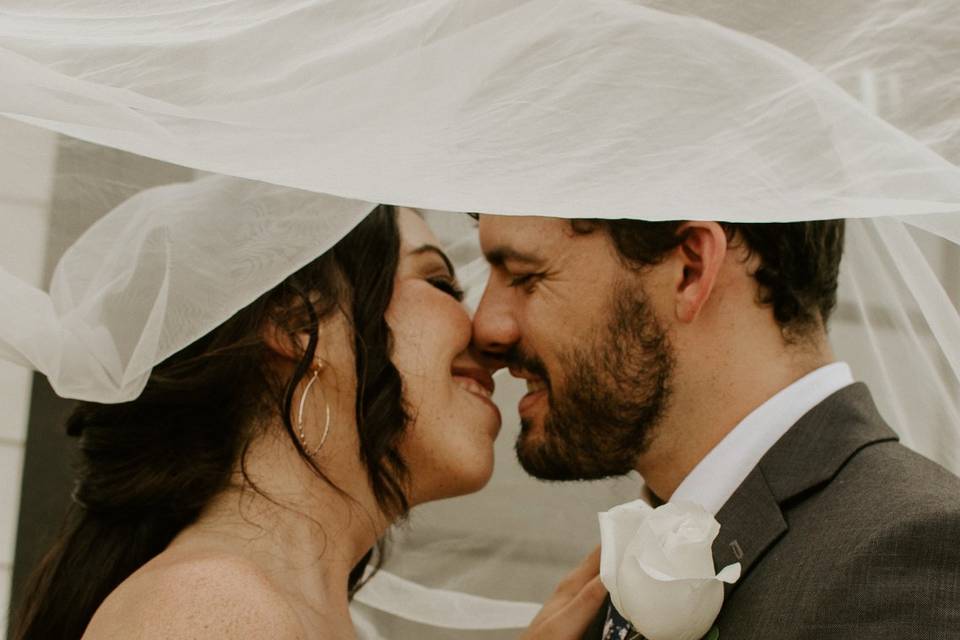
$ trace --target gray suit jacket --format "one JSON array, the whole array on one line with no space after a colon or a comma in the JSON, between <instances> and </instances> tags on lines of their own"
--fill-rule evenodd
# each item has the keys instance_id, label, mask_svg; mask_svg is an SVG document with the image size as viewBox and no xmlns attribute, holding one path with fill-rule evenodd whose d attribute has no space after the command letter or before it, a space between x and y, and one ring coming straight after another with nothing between
<instances>
[{"instance_id":1,"label":"gray suit jacket","mask_svg":"<svg viewBox=\"0 0 960 640\"><path fill-rule=\"evenodd\" d=\"M904 447L879 415L865 384L856 384L838 391L803 417L769 451L716 516L722 527L712 549L716 568L739 561L744 571L738 583L726 587L725 601L717 622L721 639L836 640L845 639L960 639L960 478ZM583 637L588 640L600 639L606 604Z\"/></svg>"}]
</instances>

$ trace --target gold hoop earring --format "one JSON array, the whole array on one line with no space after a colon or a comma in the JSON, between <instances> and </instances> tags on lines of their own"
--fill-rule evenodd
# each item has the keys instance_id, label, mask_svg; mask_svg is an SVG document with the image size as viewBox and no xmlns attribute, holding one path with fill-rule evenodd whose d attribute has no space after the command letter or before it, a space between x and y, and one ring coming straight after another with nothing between
<instances>
[{"instance_id":1,"label":"gold hoop earring","mask_svg":"<svg viewBox=\"0 0 960 640\"><path fill-rule=\"evenodd\" d=\"M305 452L311 457L316 455L323 447L329 434L331 420L330 407L324 396L325 412L325 424L319 444L312 451L308 444L304 431L303 412L306 399L309 392L312 386L319 376L322 366L319 366L313 370L311 379L307 384L300 399L297 422L298 437Z\"/></svg>"}]
</instances>

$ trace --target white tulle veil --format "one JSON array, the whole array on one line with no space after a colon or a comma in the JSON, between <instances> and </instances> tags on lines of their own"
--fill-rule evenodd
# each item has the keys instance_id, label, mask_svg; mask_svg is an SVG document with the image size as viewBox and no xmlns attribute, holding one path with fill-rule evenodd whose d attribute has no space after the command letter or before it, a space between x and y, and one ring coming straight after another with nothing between
<instances>
[{"instance_id":1,"label":"white tulle veil","mask_svg":"<svg viewBox=\"0 0 960 640\"><path fill-rule=\"evenodd\" d=\"M42 371L63 396L115 403L138 395L153 365L196 339L338 241L380 201L424 209L452 250L475 303L485 279L470 221L455 211L585 217L776 222L844 217L849 219L838 310L830 333L835 349L871 387L884 414L909 446L960 473L960 80L960 10L954 0L759 1L503 0L167 0L151 3L116 0L8 0L0 10L0 133L7 170L0 177L8 239L42 226L44 245L22 248L0 273L0 358ZM546 486L525 476L512 458L517 388L503 377L498 395L506 416L493 483L478 495L419 508L396 535L387 570L362 591L354 611L360 631L369 638L514 637L562 573L597 542L595 511L637 496L639 480Z\"/></svg>"}]
</instances>

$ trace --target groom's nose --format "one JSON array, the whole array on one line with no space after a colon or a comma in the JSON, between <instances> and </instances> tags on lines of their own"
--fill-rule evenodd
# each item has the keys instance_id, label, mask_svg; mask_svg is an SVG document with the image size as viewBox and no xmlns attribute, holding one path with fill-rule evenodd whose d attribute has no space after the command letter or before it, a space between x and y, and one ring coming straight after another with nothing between
<instances>
[{"instance_id":1,"label":"groom's nose","mask_svg":"<svg viewBox=\"0 0 960 640\"><path fill-rule=\"evenodd\" d=\"M483 358L488 368L502 368L506 366L504 356L509 349L520 341L521 334L514 309L510 302L509 290L493 281L492 277L473 317L473 341L476 352Z\"/></svg>"}]
</instances>

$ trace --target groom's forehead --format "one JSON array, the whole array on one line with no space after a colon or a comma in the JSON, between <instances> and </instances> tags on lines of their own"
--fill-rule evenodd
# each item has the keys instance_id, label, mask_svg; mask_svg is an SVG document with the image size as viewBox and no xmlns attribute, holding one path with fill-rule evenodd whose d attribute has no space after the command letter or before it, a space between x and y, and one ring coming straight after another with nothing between
<instances>
[{"instance_id":1,"label":"groom's forehead","mask_svg":"<svg viewBox=\"0 0 960 640\"><path fill-rule=\"evenodd\" d=\"M479 239L484 255L491 264L498 266L507 262L516 263L540 263L554 252L561 250L571 236L569 220L542 216L519 216L482 214L479 218Z\"/></svg>"}]
</instances>

